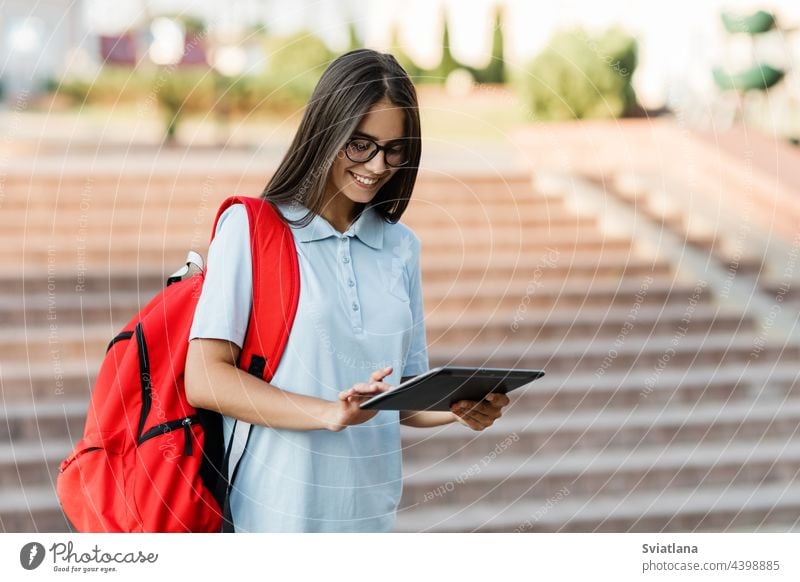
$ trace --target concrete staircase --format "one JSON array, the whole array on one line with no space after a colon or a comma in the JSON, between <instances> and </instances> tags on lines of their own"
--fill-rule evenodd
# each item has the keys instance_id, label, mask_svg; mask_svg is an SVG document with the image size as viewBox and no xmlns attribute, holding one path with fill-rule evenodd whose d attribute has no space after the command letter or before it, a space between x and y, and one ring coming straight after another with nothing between
<instances>
[{"instance_id":1,"label":"concrete staircase","mask_svg":"<svg viewBox=\"0 0 800 582\"><path fill-rule=\"evenodd\" d=\"M763 334L763 317L769 310L769 295L756 281L762 265L746 252L737 255L737 280L726 278L732 233L709 233L684 226L704 216L695 205L671 208L579 176L540 173L532 186L520 184L514 194L518 201L536 199L553 216L574 215L571 233L566 225L528 230L520 247L529 256L521 273L493 276L492 299L485 298L470 275L439 303L428 305L429 341L443 361L546 368L549 375L514 396L505 418L480 434L456 425L428 431L404 430L406 487L397 526L403 531L662 531L795 530L800 519L800 485L797 460L800 456L800 388L793 360L800 352L800 343L790 329ZM584 261L582 241L592 241L589 259ZM796 311L783 310L782 319L797 320ZM496 226L475 236L489 240ZM437 310L446 312L439 334Z\"/></svg>"},{"instance_id":2,"label":"concrete staircase","mask_svg":"<svg viewBox=\"0 0 800 582\"><path fill-rule=\"evenodd\" d=\"M404 220L423 240L423 282L431 365L447 363L545 368L547 377L515 393L503 419L481 434L458 425L426 430L403 427L406 484L397 523L399 531L652 531L792 529L799 516L800 402L795 362L800 354L799 344L769 340L755 359L751 357L759 332L754 315L741 303L720 301L716 280L686 269L668 252L653 252L643 233L614 230L601 212L591 210L592 183L579 190L532 181L529 175L443 177L423 174ZM257 195L265 179L254 173L213 175L198 171L176 178L131 175L6 175L0 220L0 348L0 529L7 531L64 531L68 528L54 494L57 465L81 436L87 401L106 345L120 327L161 288L191 248L205 254L213 215L221 199L233 193Z\"/></svg>"}]
</instances>

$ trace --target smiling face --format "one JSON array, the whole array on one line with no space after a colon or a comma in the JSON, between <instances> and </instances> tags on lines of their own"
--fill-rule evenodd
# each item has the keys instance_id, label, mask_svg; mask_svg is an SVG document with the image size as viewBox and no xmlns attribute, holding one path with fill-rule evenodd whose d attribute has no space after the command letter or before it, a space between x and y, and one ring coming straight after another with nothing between
<instances>
[{"instance_id":1,"label":"smiling face","mask_svg":"<svg viewBox=\"0 0 800 582\"><path fill-rule=\"evenodd\" d=\"M326 186L328 202L333 206L340 206L335 199L343 197L347 200L340 200L348 205L354 203L369 203L380 189L396 173L397 169L387 165L384 158L385 152L380 150L370 161L362 163L352 162L342 150L338 154L329 174ZM367 137L382 146L390 142L404 138L404 114L401 108L383 99L372 106L363 118L351 137Z\"/></svg>"}]
</instances>

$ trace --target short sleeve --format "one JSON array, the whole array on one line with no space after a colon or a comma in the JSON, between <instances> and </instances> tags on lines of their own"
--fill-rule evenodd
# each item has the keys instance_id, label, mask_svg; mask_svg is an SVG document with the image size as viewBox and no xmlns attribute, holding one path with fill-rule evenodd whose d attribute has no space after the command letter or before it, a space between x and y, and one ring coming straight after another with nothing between
<instances>
[{"instance_id":1,"label":"short sleeve","mask_svg":"<svg viewBox=\"0 0 800 582\"><path fill-rule=\"evenodd\" d=\"M189 339L200 338L222 339L232 342L241 348L244 342L252 301L252 275L249 224L246 208L241 204L235 204L223 212L217 224L217 230L209 248L206 273L201 294L199 298L190 332Z\"/></svg>"},{"instance_id":2,"label":"short sleeve","mask_svg":"<svg viewBox=\"0 0 800 582\"><path fill-rule=\"evenodd\" d=\"M424 316L420 254L421 246L417 238L416 249L408 265L409 273L409 294L412 319L411 340L408 354L401 377L414 376L421 374L429 370L429 362L427 346Z\"/></svg>"}]
</instances>

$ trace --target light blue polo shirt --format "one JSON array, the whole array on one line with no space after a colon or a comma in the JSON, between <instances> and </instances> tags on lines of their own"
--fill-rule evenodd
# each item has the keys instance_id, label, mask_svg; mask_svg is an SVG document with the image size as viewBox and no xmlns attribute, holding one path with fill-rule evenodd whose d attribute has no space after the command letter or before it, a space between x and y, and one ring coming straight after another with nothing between
<instances>
[{"instance_id":1,"label":"light blue polo shirt","mask_svg":"<svg viewBox=\"0 0 800 582\"><path fill-rule=\"evenodd\" d=\"M339 232L319 214L305 227L293 229L300 270L300 294L297 314L284 353L271 383L284 390L334 401L340 392L359 382L367 382L372 371L390 365L395 369L383 381L396 386L402 377L420 374L429 369L424 323L418 237L407 225L387 223L368 206L344 234ZM367 422L335 432L325 430L297 431L254 426L247 452L243 457L230 502L237 532L391 532L402 493L402 467L398 411L382 411ZM241 204L224 211L208 254L206 278L189 337L226 339L242 346L252 297L251 257L247 213ZM286 217L301 218L308 210L298 203L281 203L278 207ZM234 419L224 417L225 439L229 440Z\"/></svg>"}]
</instances>

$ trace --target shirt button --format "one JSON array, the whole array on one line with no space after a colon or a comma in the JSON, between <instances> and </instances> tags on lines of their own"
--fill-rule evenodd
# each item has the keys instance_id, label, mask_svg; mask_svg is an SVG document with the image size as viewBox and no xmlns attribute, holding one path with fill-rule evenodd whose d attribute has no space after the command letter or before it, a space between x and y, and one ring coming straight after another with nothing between
<instances>
[{"instance_id":1,"label":"shirt button","mask_svg":"<svg viewBox=\"0 0 800 582\"><path fill-rule=\"evenodd\" d=\"M356 311L359 309L358 304L355 302L353 302L352 307L353 310Z\"/></svg>"},{"instance_id":2,"label":"shirt button","mask_svg":"<svg viewBox=\"0 0 800 582\"><path fill-rule=\"evenodd\" d=\"M349 263L350 260L349 257L345 256L346 257L343 257L342 261L345 263Z\"/></svg>"},{"instance_id":3,"label":"shirt button","mask_svg":"<svg viewBox=\"0 0 800 582\"><path fill-rule=\"evenodd\" d=\"M351 279L348 280L348 285L349 287L353 287L354 285L354 281Z\"/></svg>"}]
</instances>

